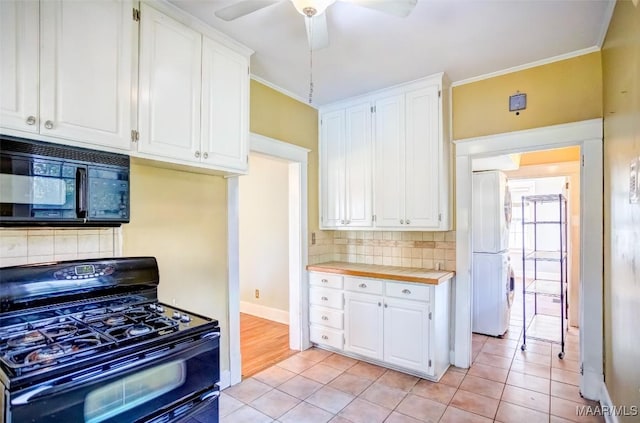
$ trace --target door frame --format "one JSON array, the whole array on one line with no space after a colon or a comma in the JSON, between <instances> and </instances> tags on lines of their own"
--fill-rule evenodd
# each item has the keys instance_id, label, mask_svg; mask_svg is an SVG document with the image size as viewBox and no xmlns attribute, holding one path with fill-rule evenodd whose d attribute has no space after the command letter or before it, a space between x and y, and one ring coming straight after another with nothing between
<instances>
[{"instance_id":1,"label":"door frame","mask_svg":"<svg viewBox=\"0 0 640 423\"><path fill-rule=\"evenodd\" d=\"M471 363L472 345L471 341L472 299L471 273L472 265L471 205L472 201L472 159L498 155L575 146L579 146L581 151L580 234L580 265L581 273L580 296L580 354L582 362L583 374L580 379L580 391L585 398L600 400L603 380L603 170L603 127L602 118L513 132L453 141L456 148L456 279L454 301L454 347L452 364L467 369Z\"/></svg>"},{"instance_id":2,"label":"door frame","mask_svg":"<svg viewBox=\"0 0 640 423\"><path fill-rule=\"evenodd\" d=\"M249 140L251 152L262 154L271 157L287 160L289 168L289 316L290 349L301 350L310 346L308 325L302 325L302 322L308 321L308 307L302 307L308 303L308 288L306 267L308 260L308 200L307 169L309 149L250 132ZM229 303L228 307L230 368L228 384L222 379L223 387L240 383L242 374L240 339L239 222L239 192L238 175L227 179L228 235L228 289Z\"/></svg>"}]
</instances>

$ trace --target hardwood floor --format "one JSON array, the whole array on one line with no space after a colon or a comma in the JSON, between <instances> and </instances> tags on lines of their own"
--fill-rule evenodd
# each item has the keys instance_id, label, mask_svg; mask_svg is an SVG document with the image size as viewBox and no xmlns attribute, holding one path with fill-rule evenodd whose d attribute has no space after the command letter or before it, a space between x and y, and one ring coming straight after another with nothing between
<instances>
[{"instance_id":1,"label":"hardwood floor","mask_svg":"<svg viewBox=\"0 0 640 423\"><path fill-rule=\"evenodd\" d=\"M240 317L242 368L242 379L247 378L299 352L289 349L289 329L288 325L283 324L253 316L245 313L240 313Z\"/></svg>"}]
</instances>

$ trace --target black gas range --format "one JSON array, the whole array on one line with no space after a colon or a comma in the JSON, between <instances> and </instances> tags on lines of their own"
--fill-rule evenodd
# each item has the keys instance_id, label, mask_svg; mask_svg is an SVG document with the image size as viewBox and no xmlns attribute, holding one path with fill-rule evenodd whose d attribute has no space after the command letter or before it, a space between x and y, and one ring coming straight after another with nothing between
<instances>
[{"instance_id":1,"label":"black gas range","mask_svg":"<svg viewBox=\"0 0 640 423\"><path fill-rule=\"evenodd\" d=\"M0 423L32 422L170 422L182 420L206 408L209 421L217 421L217 403L219 392L219 330L218 321L158 302L157 293L159 278L157 262L153 257L81 260L0 268L0 380L2 413Z\"/></svg>"}]
</instances>

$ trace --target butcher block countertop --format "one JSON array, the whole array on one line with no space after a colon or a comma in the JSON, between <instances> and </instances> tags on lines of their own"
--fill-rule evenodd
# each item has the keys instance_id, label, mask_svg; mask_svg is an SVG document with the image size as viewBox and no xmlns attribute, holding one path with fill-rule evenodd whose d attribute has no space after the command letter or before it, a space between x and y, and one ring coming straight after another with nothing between
<instances>
[{"instance_id":1,"label":"butcher block countertop","mask_svg":"<svg viewBox=\"0 0 640 423\"><path fill-rule=\"evenodd\" d=\"M307 266L307 270L328 273L342 274L348 276L356 276L394 280L437 285L450 279L455 276L455 272L430 269L378 265L350 263L344 262L332 261Z\"/></svg>"}]
</instances>

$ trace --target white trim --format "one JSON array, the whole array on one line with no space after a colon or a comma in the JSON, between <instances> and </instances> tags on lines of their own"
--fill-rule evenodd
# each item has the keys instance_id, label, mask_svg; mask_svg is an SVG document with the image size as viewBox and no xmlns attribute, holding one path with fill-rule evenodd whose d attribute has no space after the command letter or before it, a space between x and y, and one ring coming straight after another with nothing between
<instances>
[{"instance_id":1,"label":"white trim","mask_svg":"<svg viewBox=\"0 0 640 423\"><path fill-rule=\"evenodd\" d=\"M471 166L473 158L579 145L584 159L584 166L581 170L581 296L580 353L585 371L580 383L581 392L586 398L598 399L603 379L603 244L602 230L603 226L602 161L602 119L592 120L464 140L453 141L456 145L456 257L457 263L454 320L454 365L465 368L469 367L471 362L471 305L472 282L471 273L472 264L471 213L472 196L471 187L472 175Z\"/></svg>"},{"instance_id":2,"label":"white trim","mask_svg":"<svg viewBox=\"0 0 640 423\"><path fill-rule=\"evenodd\" d=\"M605 18L602 23L602 25L598 39L597 45L600 49L603 46L613 14L615 9L616 1L614 0L608 0L609 2L607 8L605 12Z\"/></svg>"},{"instance_id":3,"label":"white trim","mask_svg":"<svg viewBox=\"0 0 640 423\"><path fill-rule=\"evenodd\" d=\"M601 383L600 406L609 410L614 410L614 405L612 400L608 392L607 385L603 382ZM615 413L610 412L604 414L604 416L606 423L618 423L619 419Z\"/></svg>"},{"instance_id":4,"label":"white trim","mask_svg":"<svg viewBox=\"0 0 640 423\"><path fill-rule=\"evenodd\" d=\"M283 88L260 77L252 73L250 76L250 78L268 87L281 93L317 110L320 106L312 103L310 104L308 100L288 90Z\"/></svg>"},{"instance_id":5,"label":"white trim","mask_svg":"<svg viewBox=\"0 0 640 423\"><path fill-rule=\"evenodd\" d=\"M239 270L240 266L239 261L239 184L238 177L229 177L227 180L228 236L227 242L228 254L228 293L229 297L228 306L229 372L229 384L233 385L241 382L241 361L240 338L240 313L239 309L240 299L239 280L240 282Z\"/></svg>"},{"instance_id":6,"label":"white trim","mask_svg":"<svg viewBox=\"0 0 640 423\"><path fill-rule=\"evenodd\" d=\"M287 311L245 301L240 301L240 312L261 318L280 323L288 325L289 323L289 312Z\"/></svg>"},{"instance_id":7,"label":"white trim","mask_svg":"<svg viewBox=\"0 0 640 423\"><path fill-rule=\"evenodd\" d=\"M310 347L309 334L308 320L308 275L306 269L308 261L308 196L307 155L310 150L291 144L250 132L250 151L289 161L290 213L293 217L289 219L289 302L290 349L303 350ZM230 384L238 384L241 380L240 337L239 315L240 311L239 284L239 206L237 177L230 177L228 181L228 222L229 302ZM298 213L290 211L293 207Z\"/></svg>"},{"instance_id":8,"label":"white trim","mask_svg":"<svg viewBox=\"0 0 640 423\"><path fill-rule=\"evenodd\" d=\"M273 156L291 161L298 162L306 164L308 159L308 154L311 150L295 145L286 143L255 133L250 133L250 148L251 152L259 153L267 155Z\"/></svg>"},{"instance_id":9,"label":"white trim","mask_svg":"<svg viewBox=\"0 0 640 423\"><path fill-rule=\"evenodd\" d=\"M224 370L220 372L220 383L219 381L220 389L222 390L230 386L231 386L230 381L230 371L228 370Z\"/></svg>"},{"instance_id":10,"label":"white trim","mask_svg":"<svg viewBox=\"0 0 640 423\"><path fill-rule=\"evenodd\" d=\"M601 43L600 45L598 45L555 56L524 64L485 74L453 82L450 86L455 87L480 81L532 68L552 63L577 57L595 52L600 50Z\"/></svg>"}]
</instances>

